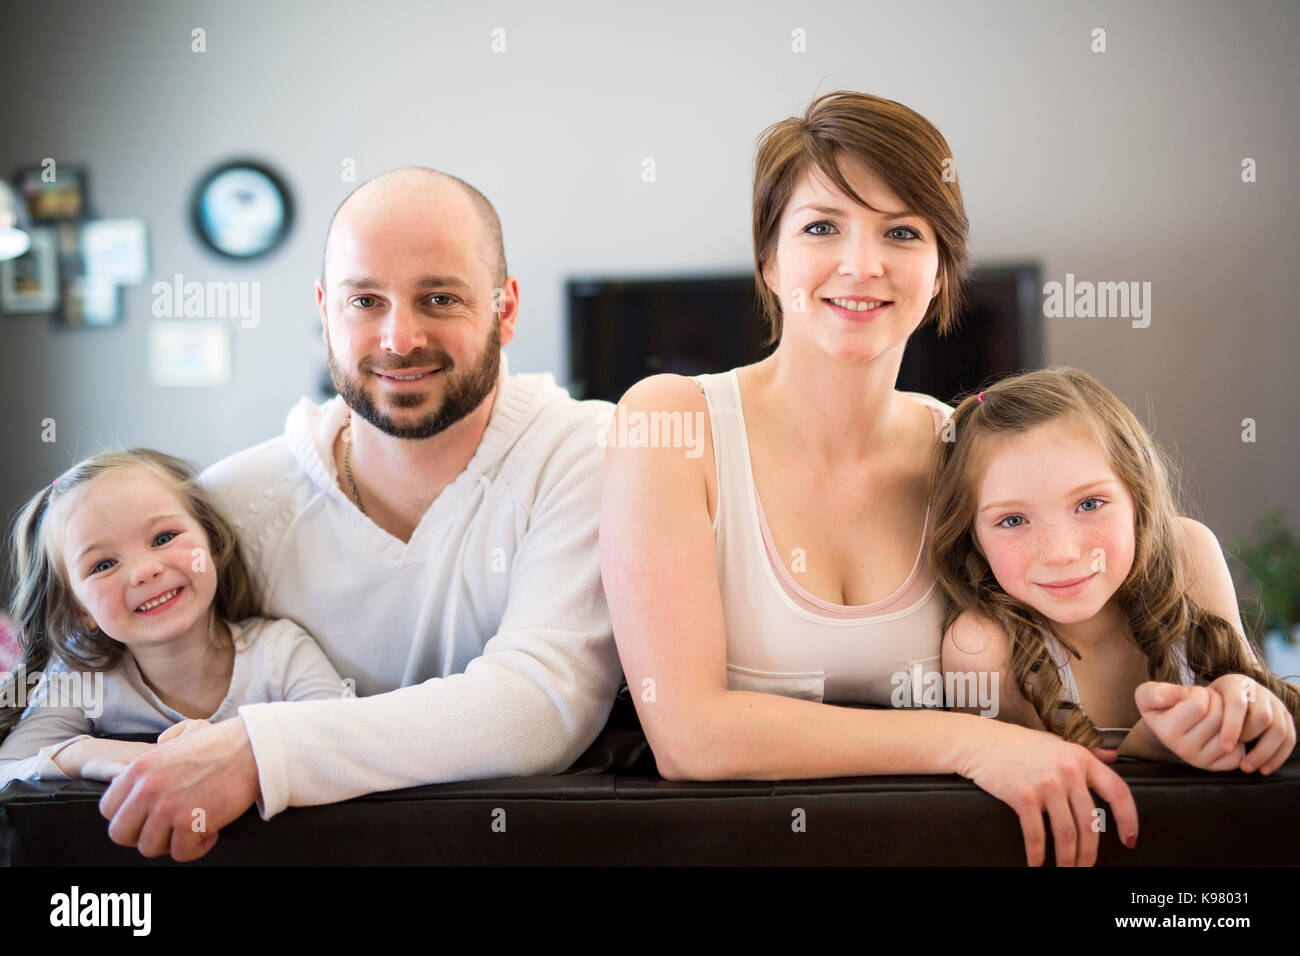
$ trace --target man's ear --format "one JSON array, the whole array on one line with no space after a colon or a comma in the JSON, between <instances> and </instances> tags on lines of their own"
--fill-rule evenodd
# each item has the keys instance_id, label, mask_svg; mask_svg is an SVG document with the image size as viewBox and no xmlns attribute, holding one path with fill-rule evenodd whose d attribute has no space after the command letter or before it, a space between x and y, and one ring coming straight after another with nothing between
<instances>
[{"instance_id":1,"label":"man's ear","mask_svg":"<svg viewBox=\"0 0 1300 956\"><path fill-rule=\"evenodd\" d=\"M503 347L513 339L515 332L515 325L520 307L520 296L518 280L516 276L507 276L505 285L498 293L495 289L493 295L493 308L499 307L498 315L500 323L500 342Z\"/></svg>"},{"instance_id":2,"label":"man's ear","mask_svg":"<svg viewBox=\"0 0 1300 956\"><path fill-rule=\"evenodd\" d=\"M319 276L315 281L316 301L318 311L322 324L322 339L328 346L328 327L326 293L322 280Z\"/></svg>"}]
</instances>

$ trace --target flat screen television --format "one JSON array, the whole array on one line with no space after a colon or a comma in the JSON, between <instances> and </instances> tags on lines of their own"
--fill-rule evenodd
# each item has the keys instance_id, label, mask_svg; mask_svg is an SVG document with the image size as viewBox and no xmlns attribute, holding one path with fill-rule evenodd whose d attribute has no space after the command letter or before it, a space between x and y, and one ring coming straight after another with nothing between
<instances>
[{"instance_id":1,"label":"flat screen television","mask_svg":"<svg viewBox=\"0 0 1300 956\"><path fill-rule=\"evenodd\" d=\"M765 332L751 273L716 276L627 278L586 277L567 280L570 390L575 397L617 401L632 384L648 375L669 372L686 375L721 371L760 360L772 350L761 345ZM931 324L912 334L899 371L899 390L924 392L946 402L1005 375L1042 366L1041 304L1038 267L1032 263L977 266L967 285L967 301L954 331L940 339Z\"/></svg>"}]
</instances>

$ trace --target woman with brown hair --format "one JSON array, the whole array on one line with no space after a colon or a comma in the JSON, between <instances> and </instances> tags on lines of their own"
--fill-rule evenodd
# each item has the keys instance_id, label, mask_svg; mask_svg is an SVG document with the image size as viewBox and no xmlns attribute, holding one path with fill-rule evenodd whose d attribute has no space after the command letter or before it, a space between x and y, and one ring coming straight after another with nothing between
<instances>
[{"instance_id":1,"label":"woman with brown hair","mask_svg":"<svg viewBox=\"0 0 1300 956\"><path fill-rule=\"evenodd\" d=\"M608 439L600 529L602 572L623 668L661 773L670 779L793 779L874 774L959 773L1011 806L1020 817L1029 863L1043 863L1047 812L1059 864L1093 864L1098 853L1090 788L1109 803L1123 841L1133 847L1139 824L1129 788L1102 760L1115 758L1046 733L962 713L890 708L923 702L922 689L939 670L944 601L925 563L929 455L951 410L931 397L895 389L907 338L925 321L945 332L953 323L967 266L967 221L947 142L927 120L899 103L851 91L815 99L803 117L778 122L761 136L755 164L753 230L757 286L778 347L757 364L708 376L653 375L627 391L616 419L693 415L705 439L692 450Z\"/></svg>"}]
</instances>

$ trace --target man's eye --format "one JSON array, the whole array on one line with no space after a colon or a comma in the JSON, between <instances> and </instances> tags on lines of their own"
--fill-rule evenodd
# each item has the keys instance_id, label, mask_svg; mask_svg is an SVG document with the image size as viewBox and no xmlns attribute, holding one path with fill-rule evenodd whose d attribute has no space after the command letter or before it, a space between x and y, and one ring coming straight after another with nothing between
<instances>
[{"instance_id":1,"label":"man's eye","mask_svg":"<svg viewBox=\"0 0 1300 956\"><path fill-rule=\"evenodd\" d=\"M803 232L811 235L822 236L831 235L830 231L815 231L824 226L827 230L834 230L833 224L827 221L819 221L810 224L804 228Z\"/></svg>"},{"instance_id":2,"label":"man's eye","mask_svg":"<svg viewBox=\"0 0 1300 956\"><path fill-rule=\"evenodd\" d=\"M352 304L361 308L369 308L376 301L374 297L366 295L353 297Z\"/></svg>"},{"instance_id":3,"label":"man's eye","mask_svg":"<svg viewBox=\"0 0 1300 956\"><path fill-rule=\"evenodd\" d=\"M431 297L431 302L436 305L449 305L455 301L453 296L446 294L436 294ZM436 300L447 300L442 303Z\"/></svg>"},{"instance_id":4,"label":"man's eye","mask_svg":"<svg viewBox=\"0 0 1300 956\"><path fill-rule=\"evenodd\" d=\"M165 544L169 542L179 534L173 531L167 531L159 534L155 539L155 546L160 543ZM161 539L166 539L165 541Z\"/></svg>"}]
</instances>

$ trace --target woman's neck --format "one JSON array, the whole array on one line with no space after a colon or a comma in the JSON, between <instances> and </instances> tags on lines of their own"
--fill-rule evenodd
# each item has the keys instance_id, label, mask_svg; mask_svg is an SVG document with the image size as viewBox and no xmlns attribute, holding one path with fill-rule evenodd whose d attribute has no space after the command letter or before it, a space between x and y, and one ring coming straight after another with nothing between
<instances>
[{"instance_id":1,"label":"woman's neck","mask_svg":"<svg viewBox=\"0 0 1300 956\"><path fill-rule=\"evenodd\" d=\"M901 347L860 363L832 358L812 343L786 338L773 354L745 371L746 385L777 438L817 462L866 461L896 451L903 436L907 434L908 411L895 389L903 352Z\"/></svg>"},{"instance_id":2,"label":"woman's neck","mask_svg":"<svg viewBox=\"0 0 1300 956\"><path fill-rule=\"evenodd\" d=\"M178 640L157 647L137 647L129 649L145 682L165 705L187 718L210 718L227 695L233 670L234 650L229 627L212 612L196 629Z\"/></svg>"}]
</instances>

